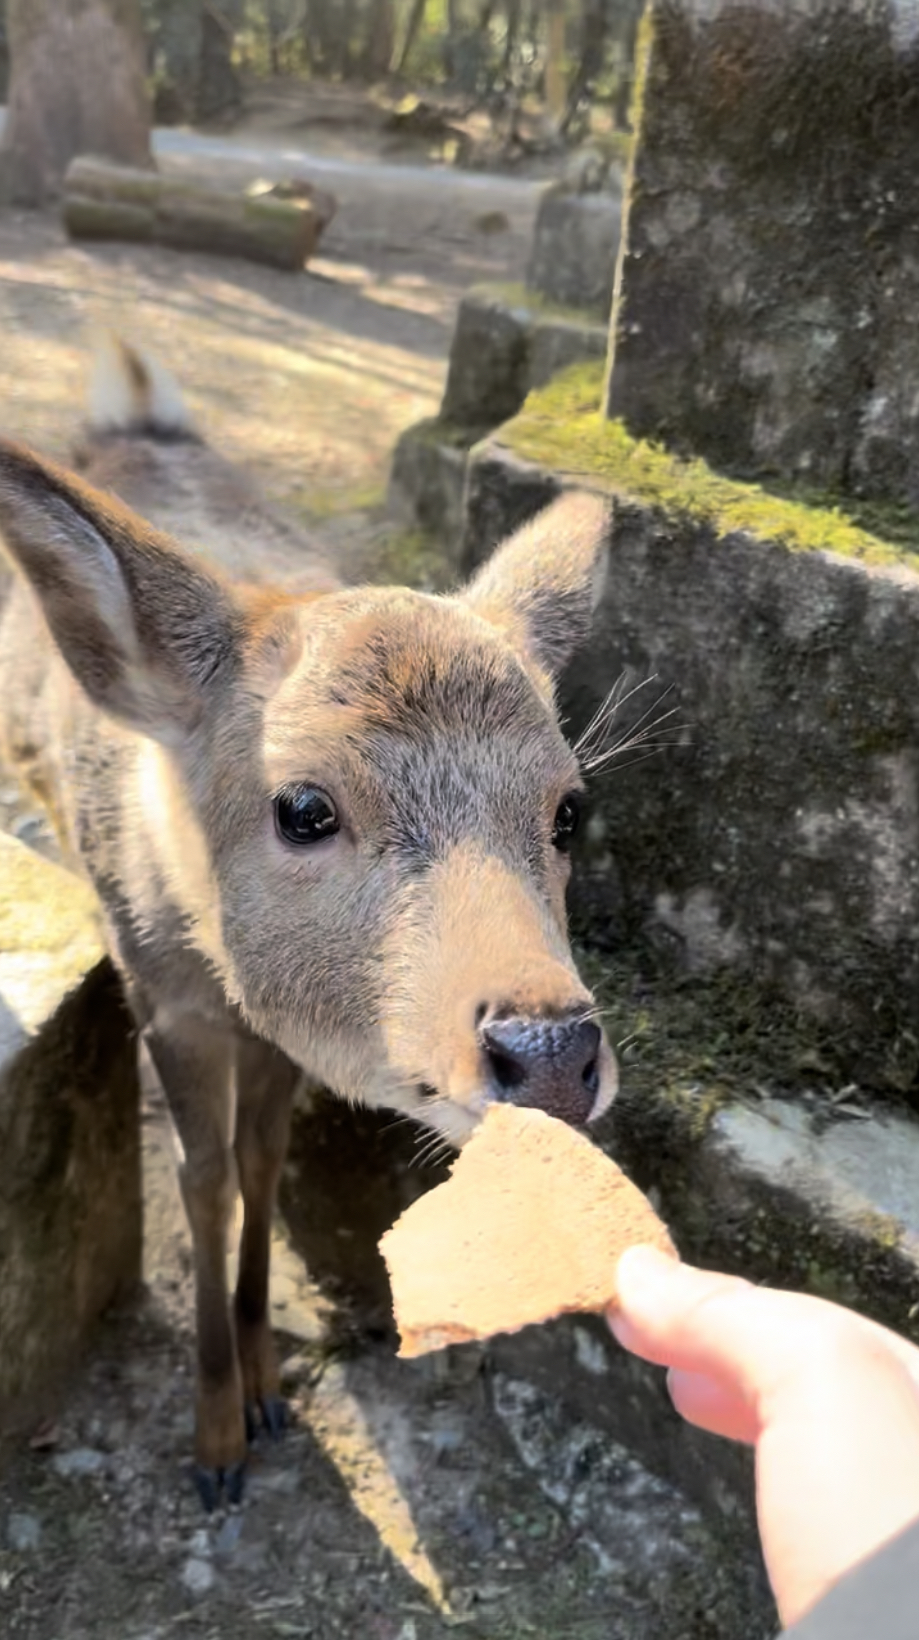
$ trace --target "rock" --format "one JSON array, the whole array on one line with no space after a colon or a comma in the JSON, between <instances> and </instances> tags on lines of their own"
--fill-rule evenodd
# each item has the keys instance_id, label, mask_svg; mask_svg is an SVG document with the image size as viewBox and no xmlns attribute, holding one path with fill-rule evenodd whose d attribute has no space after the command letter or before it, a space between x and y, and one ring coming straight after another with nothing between
<instances>
[{"instance_id":1,"label":"rock","mask_svg":"<svg viewBox=\"0 0 919 1640\"><path fill-rule=\"evenodd\" d=\"M516 412L526 395L528 378L528 314L524 303L509 305L503 291L481 287L467 294L460 304L451 349L447 382L440 414L445 422L483 429L496 426Z\"/></svg>"},{"instance_id":2,"label":"rock","mask_svg":"<svg viewBox=\"0 0 919 1640\"><path fill-rule=\"evenodd\" d=\"M489 210L477 214L472 220L472 224L476 231L486 235L492 235L509 231L510 227L509 219L503 211L497 210Z\"/></svg>"},{"instance_id":3,"label":"rock","mask_svg":"<svg viewBox=\"0 0 919 1640\"><path fill-rule=\"evenodd\" d=\"M9 1516L6 1535L9 1548L15 1552L24 1553L36 1550L40 1547L42 1535L41 1523L36 1516L26 1513L14 1513Z\"/></svg>"},{"instance_id":4,"label":"rock","mask_svg":"<svg viewBox=\"0 0 919 1640\"><path fill-rule=\"evenodd\" d=\"M214 1539L214 1552L219 1556L227 1557L232 1556L240 1541L243 1528L243 1516L238 1513L228 1515L221 1525Z\"/></svg>"},{"instance_id":5,"label":"rock","mask_svg":"<svg viewBox=\"0 0 919 1640\"><path fill-rule=\"evenodd\" d=\"M94 1448L78 1448L66 1452L55 1454L51 1461L52 1466L56 1473L63 1478L81 1478L100 1473L106 1467L106 1455Z\"/></svg>"},{"instance_id":6,"label":"rock","mask_svg":"<svg viewBox=\"0 0 919 1640\"><path fill-rule=\"evenodd\" d=\"M627 1075L611 1121L605 1125L604 1144L643 1189L655 1188L663 1215L682 1255L692 1262L792 1290L808 1290L853 1306L915 1341L919 1336L919 1206L914 1185L919 1171L919 1125L904 1116L875 1114L870 1121L825 1127L792 1103L774 1101L758 1110L752 1097L705 1113L710 1091L705 1085L653 1092L630 1090ZM755 1542L755 1507L749 1453L723 1442L715 1443L683 1422L671 1408L662 1375L619 1349L602 1320L583 1315L496 1339L489 1346L489 1366L538 1386L622 1443L643 1463L718 1516L735 1521L751 1545Z\"/></svg>"},{"instance_id":7,"label":"rock","mask_svg":"<svg viewBox=\"0 0 919 1640\"><path fill-rule=\"evenodd\" d=\"M521 286L481 285L467 292L460 304L451 349L447 382L440 412L440 422L467 431L467 442L515 414L532 388L543 385L561 370L584 360L606 358L607 326L589 315L554 308Z\"/></svg>"},{"instance_id":8,"label":"rock","mask_svg":"<svg viewBox=\"0 0 919 1640\"><path fill-rule=\"evenodd\" d=\"M388 498L389 511L409 528L435 535L445 550L452 569L459 570L464 521L464 492L469 449L487 432L520 409L530 391L550 381L557 373L581 361L605 359L608 328L585 315L553 309L521 286L484 286L468 291L461 302L452 346L446 387L440 415L415 424L402 434L394 451Z\"/></svg>"},{"instance_id":9,"label":"rock","mask_svg":"<svg viewBox=\"0 0 919 1640\"><path fill-rule=\"evenodd\" d=\"M139 1127L135 1040L116 976L104 955L93 896L81 882L6 835L0 835L0 1326L0 1430L37 1423L52 1410L56 1393L77 1359L99 1314L131 1290L139 1275L141 1235Z\"/></svg>"},{"instance_id":10,"label":"rock","mask_svg":"<svg viewBox=\"0 0 919 1640\"><path fill-rule=\"evenodd\" d=\"M529 287L552 302L593 312L606 320L610 311L620 236L621 203L617 193L600 189L600 180L596 191L570 192L565 184L552 184L544 191L538 212L527 280Z\"/></svg>"},{"instance_id":11,"label":"rock","mask_svg":"<svg viewBox=\"0 0 919 1640\"><path fill-rule=\"evenodd\" d=\"M600 192L608 182L612 165L612 160L593 144L587 144L571 154L565 165L562 183L564 189L568 194L581 195Z\"/></svg>"},{"instance_id":12,"label":"rock","mask_svg":"<svg viewBox=\"0 0 919 1640\"><path fill-rule=\"evenodd\" d=\"M408 527L435 534L449 559L454 562L463 532L463 499L469 435L438 418L430 418L411 426L399 438L393 456L387 499L389 512Z\"/></svg>"},{"instance_id":13,"label":"rock","mask_svg":"<svg viewBox=\"0 0 919 1640\"><path fill-rule=\"evenodd\" d=\"M914 11L904 1L868 10L840 2L820 10L759 0L738 10L731 0L676 0L653 13L624 235L626 243L614 316L614 350L607 408L635 433L705 455L725 470L746 474L767 471L829 487L916 503L919 493L919 401L913 389L919 358L913 315L919 286L919 186L914 159L919 133L919 110L908 92L915 74Z\"/></svg>"},{"instance_id":14,"label":"rock","mask_svg":"<svg viewBox=\"0 0 919 1640\"><path fill-rule=\"evenodd\" d=\"M181 1573L181 1581L188 1592L194 1596L199 1597L209 1592L213 1587L216 1580L216 1575L213 1567L209 1561L195 1557L191 1557L186 1560Z\"/></svg>"}]
</instances>

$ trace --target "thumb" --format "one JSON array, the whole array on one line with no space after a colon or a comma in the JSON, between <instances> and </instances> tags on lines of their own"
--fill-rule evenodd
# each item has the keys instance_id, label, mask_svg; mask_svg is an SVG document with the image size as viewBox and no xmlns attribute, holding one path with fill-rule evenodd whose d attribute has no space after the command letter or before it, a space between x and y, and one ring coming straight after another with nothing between
<instances>
[{"instance_id":1,"label":"thumb","mask_svg":"<svg viewBox=\"0 0 919 1640\"><path fill-rule=\"evenodd\" d=\"M749 1322L735 1315L737 1303L758 1292L746 1282L726 1275L698 1270L650 1247L630 1248L620 1259L616 1272L616 1300L607 1317L612 1331L623 1347L649 1361L694 1373L717 1373L739 1355L747 1354Z\"/></svg>"}]
</instances>

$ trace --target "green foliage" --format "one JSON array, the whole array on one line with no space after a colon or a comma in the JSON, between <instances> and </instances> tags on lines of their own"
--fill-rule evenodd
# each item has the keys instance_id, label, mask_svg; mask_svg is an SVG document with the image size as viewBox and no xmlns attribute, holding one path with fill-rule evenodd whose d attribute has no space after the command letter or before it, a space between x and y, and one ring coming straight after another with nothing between
<instances>
[{"instance_id":1,"label":"green foliage","mask_svg":"<svg viewBox=\"0 0 919 1640\"><path fill-rule=\"evenodd\" d=\"M178 113L194 114L194 91L205 16L211 33L222 35L232 64L258 77L285 75L375 81L395 72L416 84L443 87L494 113L514 115L522 102L541 99L548 47L546 7L517 0L362 0L222 0L218 8L202 0L140 0L150 46L153 86L165 103L172 97ZM563 124L569 141L591 133L593 104L609 105L612 127L624 127L634 55L635 24L641 0L565 0L565 62L571 102Z\"/></svg>"}]
</instances>

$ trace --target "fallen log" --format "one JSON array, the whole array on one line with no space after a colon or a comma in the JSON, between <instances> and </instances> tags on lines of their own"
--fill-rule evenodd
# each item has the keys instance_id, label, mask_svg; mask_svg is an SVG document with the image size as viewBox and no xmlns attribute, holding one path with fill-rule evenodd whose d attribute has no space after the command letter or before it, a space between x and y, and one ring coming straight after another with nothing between
<instances>
[{"instance_id":1,"label":"fallen log","mask_svg":"<svg viewBox=\"0 0 919 1640\"><path fill-rule=\"evenodd\" d=\"M254 183L244 191L221 188L197 177L167 176L116 165L101 159L85 156L74 159L65 177L62 212L65 227L70 237L156 242L178 248L224 255L235 255L290 271L300 271L312 255L335 208L334 198L306 182Z\"/></svg>"}]
</instances>

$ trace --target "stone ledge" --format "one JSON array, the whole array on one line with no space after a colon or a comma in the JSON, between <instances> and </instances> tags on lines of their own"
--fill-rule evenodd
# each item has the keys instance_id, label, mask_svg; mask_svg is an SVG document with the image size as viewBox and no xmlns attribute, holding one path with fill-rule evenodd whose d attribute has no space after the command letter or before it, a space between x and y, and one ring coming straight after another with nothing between
<instances>
[{"instance_id":1,"label":"stone ledge","mask_svg":"<svg viewBox=\"0 0 919 1640\"><path fill-rule=\"evenodd\" d=\"M100 1314L139 1280L142 1230L136 1041L116 976L103 951L95 903L86 885L5 835L0 835L0 1202L0 1433L17 1428L49 1411Z\"/></svg>"},{"instance_id":2,"label":"stone ledge","mask_svg":"<svg viewBox=\"0 0 919 1640\"><path fill-rule=\"evenodd\" d=\"M698 1088L652 1096L624 1096L605 1126L607 1147L643 1188L652 1191L686 1259L773 1285L812 1292L852 1306L919 1341L919 1210L914 1185L919 1173L919 1122L895 1113L818 1128L798 1104L757 1100L709 1110L707 1090ZM488 1354L498 1369L518 1374L563 1397L572 1408L622 1442L655 1471L736 1526L740 1546L755 1543L755 1513L749 1453L684 1425L670 1406L662 1374L620 1351L600 1318L578 1316L494 1340Z\"/></svg>"},{"instance_id":3,"label":"stone ledge","mask_svg":"<svg viewBox=\"0 0 919 1640\"><path fill-rule=\"evenodd\" d=\"M630 442L598 414L580 453L575 426L555 468L521 454L517 433L532 411L473 450L467 481L467 515L462 560L466 571L567 483L600 486L613 499L610 578L589 648L576 658L562 685L563 706L574 733L589 720L619 676L656 682L616 720L620 736L662 697L677 711L659 753L618 774L615 761L592 776L594 817L589 848L615 867L625 930L666 937L684 970L703 973L723 966L773 982L834 1033L836 1057L853 1080L919 1101L919 1052L915 1038L919 981L919 704L904 686L919 651L919 577L914 554L859 530L837 515L783 502L709 474L710 493L692 494L695 468L684 467L685 492L641 485L669 457ZM588 909L583 932L589 941L609 946L603 909ZM625 446L605 472L590 441L613 448L620 437Z\"/></svg>"}]
</instances>

